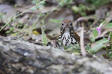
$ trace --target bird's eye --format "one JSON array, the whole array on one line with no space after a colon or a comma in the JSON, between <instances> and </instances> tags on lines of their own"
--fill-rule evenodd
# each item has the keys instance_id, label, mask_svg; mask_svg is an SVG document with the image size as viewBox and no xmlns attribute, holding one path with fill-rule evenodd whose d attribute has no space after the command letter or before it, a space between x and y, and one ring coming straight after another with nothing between
<instances>
[{"instance_id":1,"label":"bird's eye","mask_svg":"<svg viewBox=\"0 0 112 74\"><path fill-rule=\"evenodd\" d=\"M64 25L62 22L62 27Z\"/></svg>"},{"instance_id":2,"label":"bird's eye","mask_svg":"<svg viewBox=\"0 0 112 74\"><path fill-rule=\"evenodd\" d=\"M70 26L72 26L72 23L70 23Z\"/></svg>"}]
</instances>

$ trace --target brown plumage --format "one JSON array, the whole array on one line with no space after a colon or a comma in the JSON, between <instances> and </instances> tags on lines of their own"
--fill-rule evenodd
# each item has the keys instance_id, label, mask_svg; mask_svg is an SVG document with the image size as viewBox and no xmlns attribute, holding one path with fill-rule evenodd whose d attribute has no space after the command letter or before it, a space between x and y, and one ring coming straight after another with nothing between
<instances>
[{"instance_id":1,"label":"brown plumage","mask_svg":"<svg viewBox=\"0 0 112 74\"><path fill-rule=\"evenodd\" d=\"M74 33L74 37L78 42L79 44L80 42L80 37L75 31Z\"/></svg>"},{"instance_id":2,"label":"brown plumage","mask_svg":"<svg viewBox=\"0 0 112 74\"><path fill-rule=\"evenodd\" d=\"M67 46L71 44L79 43L80 41L80 37L75 31L72 24L71 20L64 20L61 25L60 32L60 38L59 36L53 37L52 37L48 35L46 36L51 40L60 40L62 44L62 45Z\"/></svg>"},{"instance_id":3,"label":"brown plumage","mask_svg":"<svg viewBox=\"0 0 112 74\"><path fill-rule=\"evenodd\" d=\"M79 35L75 31L73 27L71 20L65 20L63 21L60 29L60 32L61 32L61 39L62 39L62 43L66 46L66 45L73 44L78 42L78 43L80 42L80 38ZM64 39L65 41L63 41ZM65 44L64 42L66 42ZM71 36L69 37L69 36ZM68 43L68 44L67 44Z\"/></svg>"}]
</instances>

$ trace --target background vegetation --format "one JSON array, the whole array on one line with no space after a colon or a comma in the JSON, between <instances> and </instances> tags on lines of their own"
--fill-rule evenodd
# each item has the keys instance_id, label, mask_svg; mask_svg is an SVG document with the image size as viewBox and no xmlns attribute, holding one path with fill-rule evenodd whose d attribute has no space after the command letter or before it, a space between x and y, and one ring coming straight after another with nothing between
<instances>
[{"instance_id":1,"label":"background vegetation","mask_svg":"<svg viewBox=\"0 0 112 74\"><path fill-rule=\"evenodd\" d=\"M19 2L16 0L10 1L12 0L1 0L0 11L0 35L3 36L7 36L16 37L19 39L23 39L30 42L42 44L47 45L47 44L52 41L50 39L46 37L46 34L54 34L59 34L59 31L57 32L54 29L59 30L60 27L60 24L62 20L66 18L72 20L74 24L77 20L81 18L82 20L80 21L84 21L84 31L85 31L84 35L85 39L86 39L84 43L85 43L85 48L88 52L88 53L93 55L93 54L102 56L107 59L112 59L112 17L112 8L111 4L112 4L111 0L25 0L28 2L24 2L24 0ZM80 49L80 47L76 48L72 46L66 49L72 52L72 53L76 53L78 51L75 49ZM80 27L82 27L78 24L75 24L74 27L76 32L80 35ZM2 10L3 6L1 5L5 5L6 8L8 8L8 9L4 9L5 11ZM16 15L9 16L10 14L11 13ZM103 52L104 53L99 53L99 52ZM89 42L87 41L86 40L89 40ZM86 24L85 22L86 20Z\"/></svg>"}]
</instances>

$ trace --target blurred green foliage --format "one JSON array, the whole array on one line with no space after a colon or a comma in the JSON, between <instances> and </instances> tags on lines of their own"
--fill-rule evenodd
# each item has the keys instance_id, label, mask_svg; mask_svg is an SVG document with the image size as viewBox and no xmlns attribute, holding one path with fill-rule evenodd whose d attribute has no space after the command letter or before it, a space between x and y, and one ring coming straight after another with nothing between
<instances>
[{"instance_id":1,"label":"blurred green foliage","mask_svg":"<svg viewBox=\"0 0 112 74\"><path fill-rule=\"evenodd\" d=\"M95 9L93 7L89 7L83 4L79 4L79 6L76 6L76 5L72 7L72 9L76 15L78 13L82 15L80 16L86 16L86 11L89 11Z\"/></svg>"},{"instance_id":2,"label":"blurred green foliage","mask_svg":"<svg viewBox=\"0 0 112 74\"><path fill-rule=\"evenodd\" d=\"M49 21L55 23L59 23L57 24L62 23L60 22L64 19L50 19Z\"/></svg>"},{"instance_id":3,"label":"blurred green foliage","mask_svg":"<svg viewBox=\"0 0 112 74\"><path fill-rule=\"evenodd\" d=\"M47 45L48 41L48 37L47 39L45 32L45 27L44 24L41 28L42 32L42 43L45 45Z\"/></svg>"},{"instance_id":4,"label":"blurred green foliage","mask_svg":"<svg viewBox=\"0 0 112 74\"><path fill-rule=\"evenodd\" d=\"M107 29L112 28L112 23L107 23L109 24L105 25L106 30L107 28L109 28Z\"/></svg>"},{"instance_id":5,"label":"blurred green foliage","mask_svg":"<svg viewBox=\"0 0 112 74\"><path fill-rule=\"evenodd\" d=\"M96 39L98 35L98 30L97 32L96 28L93 28L92 33L91 39L90 37L91 42L95 42L95 38Z\"/></svg>"},{"instance_id":6,"label":"blurred green foliage","mask_svg":"<svg viewBox=\"0 0 112 74\"><path fill-rule=\"evenodd\" d=\"M86 2L91 4L95 6L96 7L98 7L108 3L112 1L110 0L86 0Z\"/></svg>"},{"instance_id":7,"label":"blurred green foliage","mask_svg":"<svg viewBox=\"0 0 112 74\"><path fill-rule=\"evenodd\" d=\"M36 5L31 9L33 10L43 7L45 4L45 0L33 0L32 3Z\"/></svg>"},{"instance_id":8,"label":"blurred green foliage","mask_svg":"<svg viewBox=\"0 0 112 74\"><path fill-rule=\"evenodd\" d=\"M61 6L68 5L72 3L74 1L72 0L56 0L59 4Z\"/></svg>"},{"instance_id":9,"label":"blurred green foliage","mask_svg":"<svg viewBox=\"0 0 112 74\"><path fill-rule=\"evenodd\" d=\"M106 43L110 42L109 41L109 40L105 38L103 39L102 39L94 43L94 47L90 48L89 51L91 53L95 53L102 49L102 48L106 47Z\"/></svg>"}]
</instances>

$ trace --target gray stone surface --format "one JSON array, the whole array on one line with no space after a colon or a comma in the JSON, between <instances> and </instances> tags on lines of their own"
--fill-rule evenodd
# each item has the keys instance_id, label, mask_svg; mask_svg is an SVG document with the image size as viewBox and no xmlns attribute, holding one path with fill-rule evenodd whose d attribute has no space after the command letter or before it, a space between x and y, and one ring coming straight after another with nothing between
<instances>
[{"instance_id":1,"label":"gray stone surface","mask_svg":"<svg viewBox=\"0 0 112 74\"><path fill-rule=\"evenodd\" d=\"M110 64L105 60L98 58L93 58L83 57L76 55L70 54L62 50L50 47L51 46L42 46L27 42L23 40L20 40L9 38L0 37L0 74L111 74L112 72L112 68Z\"/></svg>"},{"instance_id":2,"label":"gray stone surface","mask_svg":"<svg viewBox=\"0 0 112 74\"><path fill-rule=\"evenodd\" d=\"M16 9L9 5L5 4L0 4L0 14L2 17L0 20L0 22L5 22L5 23L9 22L9 21L12 17L16 16Z\"/></svg>"}]
</instances>

